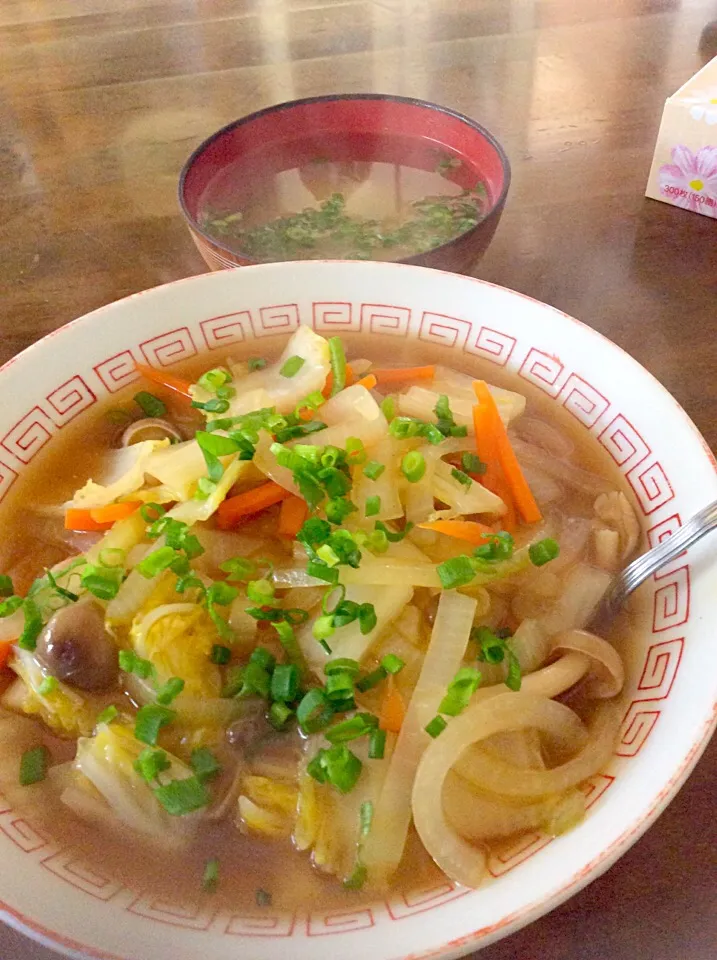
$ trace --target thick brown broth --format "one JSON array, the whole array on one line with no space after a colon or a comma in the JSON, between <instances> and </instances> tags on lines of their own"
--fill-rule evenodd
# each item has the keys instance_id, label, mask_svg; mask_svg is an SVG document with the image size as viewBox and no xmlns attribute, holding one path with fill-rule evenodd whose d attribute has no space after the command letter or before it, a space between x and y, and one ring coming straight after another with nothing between
<instances>
[{"instance_id":1,"label":"thick brown broth","mask_svg":"<svg viewBox=\"0 0 717 960\"><path fill-rule=\"evenodd\" d=\"M256 905L257 889L270 893L273 908L292 910L318 904L338 907L367 900L366 894L344 890L334 877L325 877L313 868L307 855L294 853L289 841L261 842L242 835L232 822L206 824L198 840L185 851L150 855L151 845L146 843L147 856L136 857L137 837L125 828L93 829L54 799L32 811L34 819L43 819L42 828L60 844L76 846L93 863L99 864L132 889L150 890L161 899L178 902L200 898L204 863L215 857L220 860L221 882L213 898L217 904L229 907ZM75 549L63 542L61 514L43 516L43 508L56 506L71 497L77 488L100 471L105 451L116 443L120 430L106 418L109 410L132 407L132 396L141 387L135 384L66 429L62 443L52 445L16 483L1 511L8 535L0 553L0 571L15 575L17 588L24 591L44 567L86 547L74 540ZM521 381L519 385L500 371L484 366L477 371L491 382L529 394L529 413L557 425L576 444L580 466L606 478L617 490L626 487L600 448L565 411L557 411L544 400ZM412 890L436 882L442 875L413 836L394 884L395 891ZM361 338L346 338L348 356L365 356L385 365L388 360ZM225 357L200 357L172 371L193 379L210 365L221 363ZM170 412L188 425L192 420L185 404L150 384L145 388L162 396ZM562 509L571 515L590 516L591 499L577 496L567 499ZM57 762L68 758L68 743L47 735L38 725L38 735L48 743ZM621 654L625 648L630 621L622 620L612 633ZM408 349L402 360L410 365L426 360L424 351L415 346ZM256 354L256 343L246 349L233 351L232 361ZM51 781L32 789L35 796L52 789ZM16 803L23 805L22 790L12 790ZM477 373L475 365L464 372Z\"/></svg>"}]
</instances>

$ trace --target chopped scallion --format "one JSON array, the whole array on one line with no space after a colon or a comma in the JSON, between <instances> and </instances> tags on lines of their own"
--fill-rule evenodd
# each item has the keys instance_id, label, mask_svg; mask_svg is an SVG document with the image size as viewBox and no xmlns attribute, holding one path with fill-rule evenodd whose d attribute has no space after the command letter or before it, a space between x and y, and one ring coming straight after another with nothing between
<instances>
[{"instance_id":1,"label":"chopped scallion","mask_svg":"<svg viewBox=\"0 0 717 960\"><path fill-rule=\"evenodd\" d=\"M166 682L159 690L156 695L156 702L161 705L166 706L170 705L183 690L185 686L185 682L182 678L170 677Z\"/></svg>"},{"instance_id":2,"label":"chopped scallion","mask_svg":"<svg viewBox=\"0 0 717 960\"><path fill-rule=\"evenodd\" d=\"M157 799L167 813L173 816L183 816L207 806L211 800L210 795L204 784L195 776L179 780L174 780L157 788L154 792Z\"/></svg>"},{"instance_id":3,"label":"chopped scallion","mask_svg":"<svg viewBox=\"0 0 717 960\"><path fill-rule=\"evenodd\" d=\"M447 723L445 719L439 715L437 715L428 723L424 729L434 739L438 736L445 730Z\"/></svg>"},{"instance_id":4,"label":"chopped scallion","mask_svg":"<svg viewBox=\"0 0 717 960\"><path fill-rule=\"evenodd\" d=\"M328 339L329 354L332 376L331 397L343 390L346 384L346 361L343 343L339 337L332 337Z\"/></svg>"},{"instance_id":5,"label":"chopped scallion","mask_svg":"<svg viewBox=\"0 0 717 960\"><path fill-rule=\"evenodd\" d=\"M155 746L161 728L172 723L176 716L176 712L157 704L149 704L139 708L137 713L134 732L137 739L151 746Z\"/></svg>"},{"instance_id":6,"label":"chopped scallion","mask_svg":"<svg viewBox=\"0 0 717 960\"><path fill-rule=\"evenodd\" d=\"M218 886L219 880L219 863L218 859L212 859L206 862L202 880L202 889L206 892L214 892Z\"/></svg>"},{"instance_id":7,"label":"chopped scallion","mask_svg":"<svg viewBox=\"0 0 717 960\"><path fill-rule=\"evenodd\" d=\"M146 416L150 418L159 418L164 417L167 413L167 408L163 401L154 395L146 391L140 391L134 396L134 400Z\"/></svg>"},{"instance_id":8,"label":"chopped scallion","mask_svg":"<svg viewBox=\"0 0 717 960\"><path fill-rule=\"evenodd\" d=\"M546 538L530 545L528 550L531 562L535 566L541 566L558 557L560 550L558 543L553 538Z\"/></svg>"},{"instance_id":9,"label":"chopped scallion","mask_svg":"<svg viewBox=\"0 0 717 960\"><path fill-rule=\"evenodd\" d=\"M401 471L408 481L412 483L418 483L426 473L426 464L424 456L418 451L411 451L402 457L401 466Z\"/></svg>"},{"instance_id":10,"label":"chopped scallion","mask_svg":"<svg viewBox=\"0 0 717 960\"><path fill-rule=\"evenodd\" d=\"M323 690L316 688L312 688L304 696L297 708L297 719L302 730L308 734L317 732L326 728L333 717L333 709L329 703Z\"/></svg>"},{"instance_id":11,"label":"chopped scallion","mask_svg":"<svg viewBox=\"0 0 717 960\"><path fill-rule=\"evenodd\" d=\"M222 766L212 752L207 747L200 747L194 749L191 754L190 761L190 765L196 777L203 782L216 776L221 772Z\"/></svg>"},{"instance_id":12,"label":"chopped scallion","mask_svg":"<svg viewBox=\"0 0 717 960\"><path fill-rule=\"evenodd\" d=\"M50 756L48 749L44 746L39 746L28 750L23 753L20 761L19 780L20 785L27 786L43 781L47 774Z\"/></svg>"},{"instance_id":13,"label":"chopped scallion","mask_svg":"<svg viewBox=\"0 0 717 960\"><path fill-rule=\"evenodd\" d=\"M281 376L287 378L292 378L299 372L305 363L305 359L297 355L295 355L290 357L284 362L279 371Z\"/></svg>"},{"instance_id":14,"label":"chopped scallion","mask_svg":"<svg viewBox=\"0 0 717 960\"><path fill-rule=\"evenodd\" d=\"M386 468L384 464L374 460L371 460L363 467L363 473L367 478L375 481L382 475Z\"/></svg>"}]
</instances>

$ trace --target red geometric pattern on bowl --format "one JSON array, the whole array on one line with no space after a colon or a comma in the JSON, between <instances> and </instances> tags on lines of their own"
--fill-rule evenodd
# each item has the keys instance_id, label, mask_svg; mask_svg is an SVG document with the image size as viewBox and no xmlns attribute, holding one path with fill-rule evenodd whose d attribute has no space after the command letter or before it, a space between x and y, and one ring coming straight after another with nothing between
<instances>
[{"instance_id":1,"label":"red geometric pattern on bowl","mask_svg":"<svg viewBox=\"0 0 717 960\"><path fill-rule=\"evenodd\" d=\"M196 355L198 351L188 327L181 327L159 336L154 337L140 344L140 348L147 363L152 366L163 367L188 359Z\"/></svg>"},{"instance_id":2,"label":"red geometric pattern on bowl","mask_svg":"<svg viewBox=\"0 0 717 960\"><path fill-rule=\"evenodd\" d=\"M474 344L466 343L464 348L465 352L482 358L500 366L506 366L516 344L516 339L509 335L485 326L480 328Z\"/></svg>"},{"instance_id":3,"label":"red geometric pattern on bowl","mask_svg":"<svg viewBox=\"0 0 717 960\"><path fill-rule=\"evenodd\" d=\"M557 358L526 344L529 351L518 373L554 398L563 392L563 402L588 430L605 414L613 417L597 438L633 486L644 513L651 514L675 496L661 464L652 460L652 451L631 423L585 379L567 371ZM643 698L632 702L625 713L616 756L627 758L636 756L650 735L673 686L681 661L684 637L659 641L648 649L639 686ZM325 936L374 927L377 916L395 921L438 908L470 892L446 882L434 888L419 890L370 907L311 914L306 921L307 936ZM207 347L216 349L234 342L291 333L301 320L297 303L261 307L207 319L198 324ZM110 395L136 379L135 360L141 355L155 365L168 366L198 352L188 327L181 327L104 359L93 367L102 386ZM72 397L71 385L77 385L79 398L75 402L89 405L94 393L78 373L45 398L61 422L56 425L48 413L35 405L0 442L20 462L27 463L68 420L63 419L73 406L64 407L59 399ZM469 344L469 321L424 311L417 336L425 342L470 352L503 367L518 344L513 336L485 326ZM210 906L192 905L183 907L138 895L123 910L176 928L216 932L217 911ZM116 900L123 885L111 877L103 877L74 859L71 851L53 852L43 863L43 867L95 899ZM257 913L250 908L222 918L226 935L284 939L303 934L304 928L290 915ZM362 303L339 315L375 335L392 337L408 335L413 311L405 306ZM689 616L689 574L683 562L672 577L660 583L665 601L655 623L662 631L684 623ZM500 877L539 853L552 841L548 835L535 833L495 848L489 859L489 874ZM0 795L0 829L12 837L16 846L32 854L44 848L48 840L11 810ZM584 785L588 806L592 806L616 780L612 775L598 774ZM0 459L0 500L17 476L17 470ZM656 521L649 536L660 539L679 524L678 515ZM314 322L331 326L328 312L312 312ZM336 309L336 302L316 301L320 304Z\"/></svg>"},{"instance_id":4,"label":"red geometric pattern on bowl","mask_svg":"<svg viewBox=\"0 0 717 960\"><path fill-rule=\"evenodd\" d=\"M49 394L46 399L52 409L57 415L54 419L58 427L66 425L84 410L96 402L97 397L80 375L77 374Z\"/></svg>"},{"instance_id":5,"label":"red geometric pattern on bowl","mask_svg":"<svg viewBox=\"0 0 717 960\"><path fill-rule=\"evenodd\" d=\"M347 302L314 302L312 306L313 326L318 333L332 335L349 332L357 332L361 329L362 323L360 315L353 316L352 304Z\"/></svg>"},{"instance_id":6,"label":"red geometric pattern on bowl","mask_svg":"<svg viewBox=\"0 0 717 960\"><path fill-rule=\"evenodd\" d=\"M287 938L293 935L296 922L296 914L271 915L253 912L244 912L234 914L229 918L224 933L228 935L249 937L272 938Z\"/></svg>"},{"instance_id":7,"label":"red geometric pattern on bowl","mask_svg":"<svg viewBox=\"0 0 717 960\"><path fill-rule=\"evenodd\" d=\"M387 901L388 915L394 920L401 920L440 906L460 898L471 892L468 888L460 887L447 879L437 886L428 888L420 888L407 893L403 893L395 899Z\"/></svg>"},{"instance_id":8,"label":"red geometric pattern on bowl","mask_svg":"<svg viewBox=\"0 0 717 960\"><path fill-rule=\"evenodd\" d=\"M622 757L633 757L638 754L647 741L661 714L661 710L654 707L654 700L635 700L629 706L623 721L620 731L616 755Z\"/></svg>"},{"instance_id":9,"label":"red geometric pattern on bowl","mask_svg":"<svg viewBox=\"0 0 717 960\"><path fill-rule=\"evenodd\" d=\"M605 428L598 437L599 441L605 448L617 465L625 472L629 471L642 462L652 452L650 448L636 429L624 415L618 414Z\"/></svg>"},{"instance_id":10,"label":"red geometric pattern on bowl","mask_svg":"<svg viewBox=\"0 0 717 960\"><path fill-rule=\"evenodd\" d=\"M604 396L581 377L576 374L571 374L561 391L559 397L562 401L563 406L587 427L591 428L608 408L609 402Z\"/></svg>"},{"instance_id":11,"label":"red geometric pattern on bowl","mask_svg":"<svg viewBox=\"0 0 717 960\"><path fill-rule=\"evenodd\" d=\"M521 377L534 385L553 398L557 397L562 387L561 379L564 369L563 364L558 358L532 347L518 372Z\"/></svg>"},{"instance_id":12,"label":"red geometric pattern on bowl","mask_svg":"<svg viewBox=\"0 0 717 960\"><path fill-rule=\"evenodd\" d=\"M0 793L0 816L7 813L12 812L12 808L7 798L4 794Z\"/></svg>"},{"instance_id":13,"label":"red geometric pattern on bowl","mask_svg":"<svg viewBox=\"0 0 717 960\"><path fill-rule=\"evenodd\" d=\"M371 333L386 336L406 337L408 334L411 317L411 310L406 307L381 304L375 304L363 303L361 307L361 320L360 329L367 330Z\"/></svg>"},{"instance_id":14,"label":"red geometric pattern on bowl","mask_svg":"<svg viewBox=\"0 0 717 960\"><path fill-rule=\"evenodd\" d=\"M55 428L54 422L48 414L38 406L35 406L12 427L1 441L3 447L23 464L28 464L32 459L46 444L50 440Z\"/></svg>"},{"instance_id":15,"label":"red geometric pattern on bowl","mask_svg":"<svg viewBox=\"0 0 717 960\"><path fill-rule=\"evenodd\" d=\"M255 337L260 338L281 335L286 335L293 332L298 328L300 321L299 309L296 303L263 307L259 308L259 319L252 318Z\"/></svg>"},{"instance_id":16,"label":"red geometric pattern on bowl","mask_svg":"<svg viewBox=\"0 0 717 960\"><path fill-rule=\"evenodd\" d=\"M124 350L94 366L93 369L104 386L110 393L115 393L127 386L139 378L135 365L136 361L131 350Z\"/></svg>"},{"instance_id":17,"label":"red geometric pattern on bowl","mask_svg":"<svg viewBox=\"0 0 717 960\"><path fill-rule=\"evenodd\" d=\"M647 516L670 501L674 498L674 491L660 462L656 461L645 466L641 464L632 469L627 475L627 479L635 493L643 513Z\"/></svg>"},{"instance_id":18,"label":"red geometric pattern on bowl","mask_svg":"<svg viewBox=\"0 0 717 960\"><path fill-rule=\"evenodd\" d=\"M647 536L649 547L651 548L657 545L677 531L682 526L680 514L675 514L656 524L647 531ZM688 551L685 550L674 558L670 563L666 564L653 575L655 580L661 579L671 574L680 567L684 565L684 559Z\"/></svg>"},{"instance_id":19,"label":"red geometric pattern on bowl","mask_svg":"<svg viewBox=\"0 0 717 960\"><path fill-rule=\"evenodd\" d=\"M615 781L615 776L599 773L590 778L578 787L584 794L586 799L585 808L587 810L591 808L605 793L612 785Z\"/></svg>"},{"instance_id":20,"label":"red geometric pattern on bowl","mask_svg":"<svg viewBox=\"0 0 717 960\"><path fill-rule=\"evenodd\" d=\"M42 861L42 866L68 884L100 901L108 902L124 889L124 885L114 879L99 873L95 866L90 866L77 857L76 851L71 850L63 850Z\"/></svg>"},{"instance_id":21,"label":"red geometric pattern on bowl","mask_svg":"<svg viewBox=\"0 0 717 960\"><path fill-rule=\"evenodd\" d=\"M244 310L233 313L215 317L202 321L200 325L205 343L209 350L224 348L232 344L242 342L252 336L252 326L251 315L249 311Z\"/></svg>"},{"instance_id":22,"label":"red geometric pattern on bowl","mask_svg":"<svg viewBox=\"0 0 717 960\"><path fill-rule=\"evenodd\" d=\"M653 644L648 650L642 674L637 689L642 693L649 693L650 697L644 697L641 703L648 699L661 700L666 699L669 695L678 672L684 649L685 637L679 637Z\"/></svg>"},{"instance_id":23,"label":"red geometric pattern on bowl","mask_svg":"<svg viewBox=\"0 0 717 960\"><path fill-rule=\"evenodd\" d=\"M488 860L488 871L494 877L502 876L534 856L552 842L554 838L541 832L532 832L516 839L512 839L499 844L492 848Z\"/></svg>"},{"instance_id":24,"label":"red geometric pattern on bowl","mask_svg":"<svg viewBox=\"0 0 717 960\"><path fill-rule=\"evenodd\" d=\"M19 474L3 460L0 458L0 503L2 501Z\"/></svg>"},{"instance_id":25,"label":"red geometric pattern on bowl","mask_svg":"<svg viewBox=\"0 0 717 960\"><path fill-rule=\"evenodd\" d=\"M689 568L685 565L658 579L660 586L656 589L653 599L653 625L652 632L657 633L683 625L689 618L691 594Z\"/></svg>"},{"instance_id":26,"label":"red geometric pattern on bowl","mask_svg":"<svg viewBox=\"0 0 717 960\"><path fill-rule=\"evenodd\" d=\"M208 930L217 915L217 910L209 906L203 906L198 904L182 905L174 903L170 904L156 898L145 896L141 896L128 906L127 910L131 913L175 927L200 931Z\"/></svg>"},{"instance_id":27,"label":"red geometric pattern on bowl","mask_svg":"<svg viewBox=\"0 0 717 960\"><path fill-rule=\"evenodd\" d=\"M432 345L447 348L457 348L465 351L469 333L471 329L471 323L467 320L429 311L425 311L422 316L419 331L419 339Z\"/></svg>"},{"instance_id":28,"label":"red geometric pattern on bowl","mask_svg":"<svg viewBox=\"0 0 717 960\"><path fill-rule=\"evenodd\" d=\"M339 911L322 914L310 914L307 919L306 933L309 937L320 936L328 936L370 928L374 926L375 922L373 910L368 908L351 911Z\"/></svg>"},{"instance_id":29,"label":"red geometric pattern on bowl","mask_svg":"<svg viewBox=\"0 0 717 960\"><path fill-rule=\"evenodd\" d=\"M22 816L0 824L0 830L21 850L25 853L34 853L49 845L49 839L30 824Z\"/></svg>"}]
</instances>

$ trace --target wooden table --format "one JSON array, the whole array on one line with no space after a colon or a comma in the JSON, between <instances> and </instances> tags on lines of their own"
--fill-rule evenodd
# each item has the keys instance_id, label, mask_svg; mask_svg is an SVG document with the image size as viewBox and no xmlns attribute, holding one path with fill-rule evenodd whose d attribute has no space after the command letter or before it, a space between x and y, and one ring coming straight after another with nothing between
<instances>
[{"instance_id":1,"label":"wooden table","mask_svg":"<svg viewBox=\"0 0 717 960\"><path fill-rule=\"evenodd\" d=\"M642 198L664 100L717 50L717 30L702 32L717 16L714 0L0 0L0 328L2 361L43 334L88 310L144 288L206 270L180 220L175 197L177 174L186 155L207 133L239 116L278 101L342 90L393 92L438 101L480 119L501 139L512 160L514 180L504 218L477 275L549 302L603 331L651 370L680 401L714 448L717 444L717 286L716 225L714 220ZM554 913L481 954L481 960L675 960L703 960L717 953L717 826L717 742L663 818L608 874ZM51 960L50 952L6 931L0 933L2 960Z\"/></svg>"}]
</instances>

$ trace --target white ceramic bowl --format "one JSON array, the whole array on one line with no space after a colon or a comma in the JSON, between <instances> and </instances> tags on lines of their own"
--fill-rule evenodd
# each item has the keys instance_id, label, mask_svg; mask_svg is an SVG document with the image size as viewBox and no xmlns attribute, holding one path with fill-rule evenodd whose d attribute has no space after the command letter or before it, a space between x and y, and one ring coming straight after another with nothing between
<instances>
[{"instance_id":1,"label":"white ceramic bowl","mask_svg":"<svg viewBox=\"0 0 717 960\"><path fill-rule=\"evenodd\" d=\"M633 490L647 538L654 543L717 495L715 463L699 434L671 396L636 362L594 331L546 305L483 282L421 268L391 264L302 262L261 266L195 277L142 293L100 309L53 333L0 370L0 499L46 444L61 444L63 428L78 416L92 418L94 405L135 379L134 360L168 367L203 350L220 359L237 343L257 339L256 353L274 348L300 321L328 334L361 333L385 350L387 363L399 359L406 342L414 341L423 356L494 377L513 374L517 388L549 398L556 416L571 417L604 457L613 459ZM391 960L457 956L498 939L550 910L604 871L647 829L680 787L706 744L714 724L717 695L717 645L714 641L714 575L703 569L707 557L699 549L676 561L637 594L637 628L629 647L624 721L617 751L608 771L592 779L587 822L552 842L536 834L490 859L491 882L474 892L447 883L342 912L317 909L303 916L238 904L233 913L195 904L165 904L117 882L100 862L82 863L0 800L0 916L23 931L71 955L116 960L235 960L236 956L280 960Z\"/></svg>"}]
</instances>

